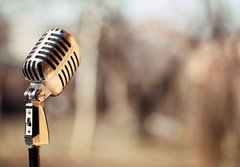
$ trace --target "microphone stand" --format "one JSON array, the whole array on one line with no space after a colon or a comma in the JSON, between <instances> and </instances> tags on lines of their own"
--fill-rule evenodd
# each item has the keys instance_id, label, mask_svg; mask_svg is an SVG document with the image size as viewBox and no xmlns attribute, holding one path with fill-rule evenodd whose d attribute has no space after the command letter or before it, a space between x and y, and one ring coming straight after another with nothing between
<instances>
[{"instance_id":1,"label":"microphone stand","mask_svg":"<svg viewBox=\"0 0 240 167\"><path fill-rule=\"evenodd\" d=\"M39 151L40 149L40 145L49 143L49 136L47 123L44 109L44 105L43 101L45 100L48 95L48 93L46 96L46 93L43 88L44 88L42 84L36 83L31 83L30 85L25 92L24 95L27 101L26 104L25 128L25 144L26 144L28 148L29 160L29 167L40 167L40 155Z\"/></svg>"},{"instance_id":2,"label":"microphone stand","mask_svg":"<svg viewBox=\"0 0 240 167\"><path fill-rule=\"evenodd\" d=\"M28 147L29 159L29 167L40 167L40 157L39 150L40 146L36 146L32 145L33 146Z\"/></svg>"}]
</instances>

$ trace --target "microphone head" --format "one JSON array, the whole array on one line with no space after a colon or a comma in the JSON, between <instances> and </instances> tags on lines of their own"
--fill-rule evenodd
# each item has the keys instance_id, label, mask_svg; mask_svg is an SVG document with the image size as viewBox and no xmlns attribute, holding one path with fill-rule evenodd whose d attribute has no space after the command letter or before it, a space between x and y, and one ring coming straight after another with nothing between
<instances>
[{"instance_id":1,"label":"microphone head","mask_svg":"<svg viewBox=\"0 0 240 167\"><path fill-rule=\"evenodd\" d=\"M79 65L80 61L80 49L74 37L69 33L61 29L52 29L43 34L43 35L36 44L23 63L22 70L26 80L32 83L43 84L47 90L52 96L56 96L60 94L68 83L76 71Z\"/></svg>"}]
</instances>

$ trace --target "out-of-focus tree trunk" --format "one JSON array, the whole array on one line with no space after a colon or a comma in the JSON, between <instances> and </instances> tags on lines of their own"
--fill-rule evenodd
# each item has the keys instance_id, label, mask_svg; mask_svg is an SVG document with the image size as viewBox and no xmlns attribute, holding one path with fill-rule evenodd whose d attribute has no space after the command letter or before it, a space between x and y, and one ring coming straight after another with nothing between
<instances>
[{"instance_id":1,"label":"out-of-focus tree trunk","mask_svg":"<svg viewBox=\"0 0 240 167\"><path fill-rule=\"evenodd\" d=\"M5 68L5 64L10 63L10 60L8 63L8 56L9 56L7 48L8 42L8 36L9 28L7 20L3 17L2 12L0 9L0 61L0 80L0 122L1 124L2 110L2 104L4 84L5 78L4 80Z\"/></svg>"},{"instance_id":2,"label":"out-of-focus tree trunk","mask_svg":"<svg viewBox=\"0 0 240 167\"><path fill-rule=\"evenodd\" d=\"M102 20L101 1L95 0L86 4L86 10L83 15L83 19L81 23L80 40L80 44L82 60L81 63L78 77L76 79L76 113L75 117L72 137L71 150L71 155L74 157L83 158L87 158L91 150L93 138L95 127L96 103L95 91L96 89L96 66L98 54L98 44L100 36L100 32L102 24Z\"/></svg>"}]
</instances>

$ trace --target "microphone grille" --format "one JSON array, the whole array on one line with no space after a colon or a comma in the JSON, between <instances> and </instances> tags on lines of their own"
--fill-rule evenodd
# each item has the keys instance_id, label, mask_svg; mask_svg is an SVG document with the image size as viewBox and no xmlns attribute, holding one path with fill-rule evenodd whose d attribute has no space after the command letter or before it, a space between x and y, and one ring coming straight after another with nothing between
<instances>
[{"instance_id":1,"label":"microphone grille","mask_svg":"<svg viewBox=\"0 0 240 167\"><path fill-rule=\"evenodd\" d=\"M42 35L42 36L33 48L27 57L23 65L22 71L26 79L31 82L38 82L46 80L47 78L44 68L47 65L51 70L55 70L59 67L58 66L63 64L62 61L65 61L65 56L72 48L72 40L70 39L71 35L65 31L61 29L51 29ZM74 53L70 56L70 60L68 60L62 68L66 69L61 71L59 75L59 79L62 78L63 82L61 84L65 86L70 78L74 73L79 65L80 59L81 58L77 55L75 51L72 52ZM64 70L68 74L64 74ZM67 75L65 78L63 75Z\"/></svg>"},{"instance_id":2,"label":"microphone grille","mask_svg":"<svg viewBox=\"0 0 240 167\"><path fill-rule=\"evenodd\" d=\"M40 82L44 84L48 89L52 90L54 96L60 93L70 80L77 69L80 63L80 50L75 39L72 35L65 31L61 29L52 29L43 34L42 36L29 54L24 62L22 67L22 71L26 79L30 82ZM57 84L58 89L54 88Z\"/></svg>"}]
</instances>

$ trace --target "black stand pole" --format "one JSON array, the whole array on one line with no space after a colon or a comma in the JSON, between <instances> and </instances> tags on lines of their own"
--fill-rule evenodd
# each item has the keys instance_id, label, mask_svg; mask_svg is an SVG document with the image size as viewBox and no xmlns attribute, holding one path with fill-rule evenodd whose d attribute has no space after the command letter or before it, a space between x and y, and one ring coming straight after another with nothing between
<instances>
[{"instance_id":1,"label":"black stand pole","mask_svg":"<svg viewBox=\"0 0 240 167\"><path fill-rule=\"evenodd\" d=\"M39 146L34 146L34 145L28 148L29 158L29 167L40 167L40 159L39 150Z\"/></svg>"}]
</instances>

